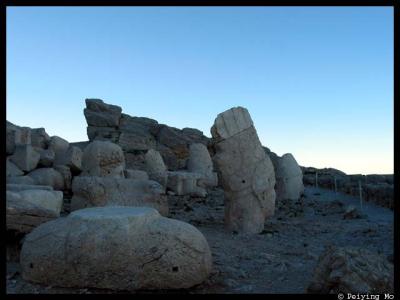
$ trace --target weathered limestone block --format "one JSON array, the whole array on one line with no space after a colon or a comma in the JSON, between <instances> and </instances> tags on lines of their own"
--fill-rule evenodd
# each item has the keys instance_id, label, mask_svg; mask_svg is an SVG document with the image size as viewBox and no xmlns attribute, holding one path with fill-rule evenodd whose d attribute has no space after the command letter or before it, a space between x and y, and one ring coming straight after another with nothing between
<instances>
[{"instance_id":1,"label":"weathered limestone block","mask_svg":"<svg viewBox=\"0 0 400 300\"><path fill-rule=\"evenodd\" d=\"M39 168L29 173L28 176L33 179L35 185L45 185L53 187L54 190L60 190L58 191L64 190L64 178L62 174L54 169L55 168Z\"/></svg>"},{"instance_id":2,"label":"weathered limestone block","mask_svg":"<svg viewBox=\"0 0 400 300\"><path fill-rule=\"evenodd\" d=\"M6 161L6 176L9 177L23 176L24 174L24 172L17 167L14 163L10 161L11 160L7 158Z\"/></svg>"},{"instance_id":3,"label":"weathered limestone block","mask_svg":"<svg viewBox=\"0 0 400 300\"><path fill-rule=\"evenodd\" d=\"M31 128L27 127L19 127L20 132L21 132L20 136L20 140L19 140L18 144L23 145L31 145Z\"/></svg>"},{"instance_id":4,"label":"weathered limestone block","mask_svg":"<svg viewBox=\"0 0 400 300\"><path fill-rule=\"evenodd\" d=\"M168 174L167 188L174 192L177 195L189 195L195 197L206 197L207 195L206 189L198 185L198 180L202 179L204 175L197 173L181 171L169 171Z\"/></svg>"},{"instance_id":5,"label":"weathered limestone block","mask_svg":"<svg viewBox=\"0 0 400 300\"><path fill-rule=\"evenodd\" d=\"M124 155L121 147L113 143L105 141L93 141L86 147L83 153L82 158L82 176L86 176L117 177L122 178L124 177L125 161Z\"/></svg>"},{"instance_id":6,"label":"weathered limestone block","mask_svg":"<svg viewBox=\"0 0 400 300\"><path fill-rule=\"evenodd\" d=\"M15 176L7 177L6 180L7 184L23 184L34 185L35 183L35 182L30 176L26 175L24 176Z\"/></svg>"},{"instance_id":7,"label":"weathered limestone block","mask_svg":"<svg viewBox=\"0 0 400 300\"><path fill-rule=\"evenodd\" d=\"M146 169L150 179L158 182L165 188L167 185L167 169L161 156L159 152L153 149L149 149L145 156L145 161Z\"/></svg>"},{"instance_id":8,"label":"weathered limestone block","mask_svg":"<svg viewBox=\"0 0 400 300\"><path fill-rule=\"evenodd\" d=\"M63 202L63 194L61 191L57 191L37 189L31 190L24 190L16 192L21 196L22 200L39 206L55 213L55 214L59 214L61 210Z\"/></svg>"},{"instance_id":9,"label":"weathered limestone block","mask_svg":"<svg viewBox=\"0 0 400 300\"><path fill-rule=\"evenodd\" d=\"M154 181L146 180L137 180L122 178L102 177L77 176L73 178L72 187L73 196L71 200L71 211L87 207L98 206L111 206L115 205L122 206L146 206L155 208L163 215L168 215L168 202L161 185Z\"/></svg>"},{"instance_id":10,"label":"weathered limestone block","mask_svg":"<svg viewBox=\"0 0 400 300\"><path fill-rule=\"evenodd\" d=\"M135 133L133 132L128 132L122 131L119 137L118 143L124 151L146 150L151 149L156 147L156 142L154 137L150 134L143 134L139 132Z\"/></svg>"},{"instance_id":11,"label":"weathered limestone block","mask_svg":"<svg viewBox=\"0 0 400 300\"><path fill-rule=\"evenodd\" d=\"M204 144L200 143L195 143L190 145L189 150L189 158L187 164L187 168L189 172L199 173L203 175L203 177L198 185L203 187L210 186L217 186L218 182L217 174L213 170L213 163L207 148Z\"/></svg>"},{"instance_id":12,"label":"weathered limestone block","mask_svg":"<svg viewBox=\"0 0 400 300\"><path fill-rule=\"evenodd\" d=\"M154 120L147 118L132 117L123 113L120 122L119 129L121 133L118 144L121 146L124 151L146 150L151 149L156 147L156 142L155 138L151 133L152 129L158 126L158 122Z\"/></svg>"},{"instance_id":13,"label":"weathered limestone block","mask_svg":"<svg viewBox=\"0 0 400 300\"><path fill-rule=\"evenodd\" d=\"M55 155L55 160L59 159L57 158L63 156L68 149L70 145L69 146L69 142L62 138L57 136L52 136L50 139L49 145L48 148L54 151Z\"/></svg>"},{"instance_id":14,"label":"weathered limestone block","mask_svg":"<svg viewBox=\"0 0 400 300\"><path fill-rule=\"evenodd\" d=\"M101 99L86 99L86 108L84 109L84 113L88 126L107 127L118 127L122 111L121 107L104 103Z\"/></svg>"},{"instance_id":15,"label":"weathered limestone block","mask_svg":"<svg viewBox=\"0 0 400 300\"><path fill-rule=\"evenodd\" d=\"M33 190L37 189L40 190L46 190L51 191L54 189L50 186L38 185L18 184L12 184L7 183L6 186L6 190L17 192L25 190Z\"/></svg>"},{"instance_id":16,"label":"weathered limestone block","mask_svg":"<svg viewBox=\"0 0 400 300\"><path fill-rule=\"evenodd\" d=\"M50 138L48 134L46 132L44 128L33 128L35 129L31 129L31 145L35 147L40 147L38 148L46 149L48 146L50 142Z\"/></svg>"},{"instance_id":17,"label":"weathered limestone block","mask_svg":"<svg viewBox=\"0 0 400 300\"><path fill-rule=\"evenodd\" d=\"M204 236L192 225L177 220L161 217L154 209L143 207L117 207L92 208L76 211L65 217L43 224L27 235L21 251L20 260L23 279L33 282L55 286L91 288L103 288L115 290L160 289L169 289L188 288L201 283L209 276L212 266L212 258L208 244Z\"/></svg>"},{"instance_id":18,"label":"weathered limestone block","mask_svg":"<svg viewBox=\"0 0 400 300\"><path fill-rule=\"evenodd\" d=\"M304 191L303 178L302 172L299 166L293 156L289 152L281 157L277 157L274 165L275 169L276 183L276 193L277 201L282 200L295 200L299 199L301 195Z\"/></svg>"},{"instance_id":19,"label":"weathered limestone block","mask_svg":"<svg viewBox=\"0 0 400 300\"><path fill-rule=\"evenodd\" d=\"M6 154L9 155L13 154L15 150L17 144L20 144L21 136L21 131L18 129L14 127L8 126L8 124L7 123L6 132Z\"/></svg>"},{"instance_id":20,"label":"weathered limestone block","mask_svg":"<svg viewBox=\"0 0 400 300\"><path fill-rule=\"evenodd\" d=\"M54 164L55 165L63 165L67 166L74 172L81 172L82 158L83 153L81 149L75 146L69 146L69 148L64 152L56 157Z\"/></svg>"},{"instance_id":21,"label":"weathered limestone block","mask_svg":"<svg viewBox=\"0 0 400 300\"><path fill-rule=\"evenodd\" d=\"M30 145L17 145L14 154L10 156L10 160L19 168L23 171L27 171L28 172L36 168L38 164L40 158L40 154Z\"/></svg>"},{"instance_id":22,"label":"weathered limestone block","mask_svg":"<svg viewBox=\"0 0 400 300\"><path fill-rule=\"evenodd\" d=\"M393 293L394 287L394 272L393 265L387 260L386 256L374 253L362 248L346 247L335 247L331 246L326 248L319 258L312 281L308 287L307 292L324 294L331 293L336 294L340 293L367 294L373 293L374 294Z\"/></svg>"},{"instance_id":23,"label":"weathered limestone block","mask_svg":"<svg viewBox=\"0 0 400 300\"><path fill-rule=\"evenodd\" d=\"M62 175L64 184L63 190L71 190L72 186L72 175L71 171L69 167L64 165L58 165L54 166L54 169Z\"/></svg>"},{"instance_id":24,"label":"weathered limestone block","mask_svg":"<svg viewBox=\"0 0 400 300\"><path fill-rule=\"evenodd\" d=\"M55 159L55 153L52 149L48 149L34 148L39 152L40 156L40 160L39 158L38 166L45 167L50 167L52 166Z\"/></svg>"},{"instance_id":25,"label":"weathered limestone block","mask_svg":"<svg viewBox=\"0 0 400 300\"><path fill-rule=\"evenodd\" d=\"M149 180L149 177L146 171L138 170L126 169L128 170L124 170L125 177L129 179L147 180Z\"/></svg>"},{"instance_id":26,"label":"weathered limestone block","mask_svg":"<svg viewBox=\"0 0 400 300\"><path fill-rule=\"evenodd\" d=\"M111 127L104 127L88 126L87 129L87 134L90 141L97 140L106 140L116 143L118 142L120 134L120 132L118 129Z\"/></svg>"},{"instance_id":27,"label":"weathered limestone block","mask_svg":"<svg viewBox=\"0 0 400 300\"><path fill-rule=\"evenodd\" d=\"M214 141L215 153L214 160L221 174L221 181L225 194L225 226L229 230L246 233L258 233L263 230L265 219L273 215L275 207L275 190L274 192L275 178L274 169L271 160L266 156L262 147L250 116L247 110L241 107L237 107L226 111L218 115L211 130Z\"/></svg>"},{"instance_id":28,"label":"weathered limestone block","mask_svg":"<svg viewBox=\"0 0 400 300\"><path fill-rule=\"evenodd\" d=\"M27 233L41 224L59 217L62 204L62 193L58 192L41 190L25 190L22 192L17 192L7 191L6 200L6 218L7 230L15 230L22 233Z\"/></svg>"}]
</instances>

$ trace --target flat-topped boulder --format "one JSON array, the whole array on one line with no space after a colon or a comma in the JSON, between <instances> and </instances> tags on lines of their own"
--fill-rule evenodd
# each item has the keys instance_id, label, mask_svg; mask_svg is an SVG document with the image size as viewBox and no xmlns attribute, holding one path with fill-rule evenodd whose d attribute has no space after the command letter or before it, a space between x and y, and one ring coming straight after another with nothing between
<instances>
[{"instance_id":1,"label":"flat-topped boulder","mask_svg":"<svg viewBox=\"0 0 400 300\"><path fill-rule=\"evenodd\" d=\"M78 210L65 217L41 225L27 235L21 251L20 260L23 278L29 281L53 286L109 289L116 290L159 289L172 289L189 288L202 282L209 276L212 266L211 252L205 237L193 226L184 222L163 217L154 209L143 207L103 207Z\"/></svg>"},{"instance_id":2,"label":"flat-topped boulder","mask_svg":"<svg viewBox=\"0 0 400 300\"><path fill-rule=\"evenodd\" d=\"M275 206L275 193L274 189L275 181L275 176L273 164L269 158L265 153L262 147L250 116L247 110L241 107L235 107L224 112L218 115L211 129L215 151L214 160L221 175L221 183L224 189L225 197L225 225L228 230L246 233L258 233L263 230L265 220L274 214Z\"/></svg>"},{"instance_id":3,"label":"flat-topped boulder","mask_svg":"<svg viewBox=\"0 0 400 300\"><path fill-rule=\"evenodd\" d=\"M146 206L155 208L163 215L168 215L168 204L164 189L159 183L149 180L139 180L122 178L83 176L77 176L73 178L72 187L73 196L71 200L71 211L88 207L97 206Z\"/></svg>"},{"instance_id":4,"label":"flat-topped boulder","mask_svg":"<svg viewBox=\"0 0 400 300\"><path fill-rule=\"evenodd\" d=\"M124 177L125 161L124 155L121 147L116 144L106 141L96 141L98 140L92 142L86 146L83 152L82 159L82 171L81 175L86 176L114 177L122 178Z\"/></svg>"},{"instance_id":5,"label":"flat-topped boulder","mask_svg":"<svg viewBox=\"0 0 400 300\"><path fill-rule=\"evenodd\" d=\"M62 206L63 200L62 192L34 189L26 189L28 190L12 191L7 190L6 195L6 220L7 230L14 230L23 233L28 233L36 227L43 223L59 217Z\"/></svg>"}]
</instances>

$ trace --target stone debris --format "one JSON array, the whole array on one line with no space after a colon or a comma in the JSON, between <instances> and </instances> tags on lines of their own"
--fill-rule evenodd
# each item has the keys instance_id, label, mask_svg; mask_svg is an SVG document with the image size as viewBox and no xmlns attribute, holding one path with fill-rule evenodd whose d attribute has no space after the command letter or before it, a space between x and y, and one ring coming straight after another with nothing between
<instances>
[{"instance_id":1,"label":"stone debris","mask_svg":"<svg viewBox=\"0 0 400 300\"><path fill-rule=\"evenodd\" d=\"M224 112L218 115L211 129L211 133L213 137L215 152L214 160L221 175L220 180L225 192L225 224L227 229L233 231L247 233L260 233L263 229L266 218L273 216L275 208L275 193L274 189L275 181L275 177L274 168L270 159L265 154L258 137L257 133L247 109L240 107L235 107Z\"/></svg>"},{"instance_id":2,"label":"stone debris","mask_svg":"<svg viewBox=\"0 0 400 300\"><path fill-rule=\"evenodd\" d=\"M307 292L324 294L331 293L335 294L342 293L359 293L364 294L375 293L393 293L393 279L394 273L393 266L384 255L380 255L361 248L349 247L336 247L332 246L326 248L319 258L312 281L308 287Z\"/></svg>"},{"instance_id":3,"label":"stone debris","mask_svg":"<svg viewBox=\"0 0 400 300\"><path fill-rule=\"evenodd\" d=\"M83 176L77 176L73 178L72 187L73 196L71 200L71 211L94 206L146 206L155 208L163 215L168 215L168 203L162 186L157 182L149 180L140 180L121 178L105 177Z\"/></svg>"},{"instance_id":4,"label":"stone debris","mask_svg":"<svg viewBox=\"0 0 400 300\"><path fill-rule=\"evenodd\" d=\"M54 286L88 288L105 288L113 290L170 289L189 288L202 282L209 276L212 266L211 252L207 242L203 235L193 226L183 222L162 217L155 209L142 207L104 207L79 210L66 217L43 224L27 235L22 247L20 258L23 279L33 282Z\"/></svg>"}]
</instances>

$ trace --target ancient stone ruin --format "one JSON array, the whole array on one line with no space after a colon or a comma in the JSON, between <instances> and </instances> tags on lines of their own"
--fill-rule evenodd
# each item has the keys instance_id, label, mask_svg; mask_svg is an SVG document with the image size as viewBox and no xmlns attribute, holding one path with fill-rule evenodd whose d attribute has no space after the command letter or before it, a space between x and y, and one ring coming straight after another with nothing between
<instances>
[{"instance_id":1,"label":"ancient stone ruin","mask_svg":"<svg viewBox=\"0 0 400 300\"><path fill-rule=\"evenodd\" d=\"M368 215L353 204L347 206L341 200L317 201L320 190L310 187L316 169L300 167L292 154L278 155L261 145L254 123L246 108L234 107L218 114L211 128L211 138L194 128L176 129L149 118L124 115L121 107L96 99L86 99L85 113L88 141L71 143L58 136L49 136L43 128L21 127L6 121L6 182L7 261L10 265L17 264L19 269L7 277L7 290L15 278L23 281L21 291L29 287L62 288L79 293L89 290L132 292L147 290L168 290L235 293L281 291L275 285L284 285L286 291L295 285L287 284L285 277L295 273L296 265L315 266L310 278L303 282L304 292L313 293L360 292L384 292L393 290L393 261L383 255L355 247L329 247L323 252L318 252L323 241L337 238L325 235L336 225L344 235L346 243L350 240L359 241L361 235L376 238L378 229L362 227L372 224L385 227L382 234L390 235L390 226L379 219L369 223ZM392 177L347 175L338 171L334 176L339 190L354 189L354 182L369 179L368 195L376 198L383 188L390 189ZM321 187L329 186L331 173L319 170ZM389 250L383 238L375 241L387 254ZM287 261L287 257L297 258L297 263ZM352 222L359 222L355 228L351 227ZM351 226L346 231L339 226ZM299 280L305 277L301 269ZM390 195L384 195L386 204ZM259 290L252 290L257 283ZM387 212L379 212L379 218Z\"/></svg>"},{"instance_id":2,"label":"ancient stone ruin","mask_svg":"<svg viewBox=\"0 0 400 300\"><path fill-rule=\"evenodd\" d=\"M221 181L225 194L225 223L227 228L233 231L241 232L256 233L261 232L264 228L265 219L273 215L275 206L275 175L273 166L271 161L264 151L258 137L251 118L247 110L241 107L237 107L226 111L218 115L211 130L216 154L215 153L214 160L221 174Z\"/></svg>"}]
</instances>

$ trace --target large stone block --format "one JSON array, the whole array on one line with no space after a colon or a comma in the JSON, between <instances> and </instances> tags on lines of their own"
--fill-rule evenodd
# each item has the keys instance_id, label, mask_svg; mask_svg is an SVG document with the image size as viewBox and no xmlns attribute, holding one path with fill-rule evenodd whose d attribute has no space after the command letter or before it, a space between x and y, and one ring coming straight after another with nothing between
<instances>
[{"instance_id":1,"label":"large stone block","mask_svg":"<svg viewBox=\"0 0 400 300\"><path fill-rule=\"evenodd\" d=\"M10 156L10 160L20 169L23 171L27 171L28 172L36 168L38 164L40 158L40 154L30 145L17 145L14 154Z\"/></svg>"},{"instance_id":2,"label":"large stone block","mask_svg":"<svg viewBox=\"0 0 400 300\"><path fill-rule=\"evenodd\" d=\"M86 108L84 109L84 113L88 126L107 127L118 127L122 111L121 107L104 103L101 99L86 99Z\"/></svg>"},{"instance_id":3,"label":"large stone block","mask_svg":"<svg viewBox=\"0 0 400 300\"><path fill-rule=\"evenodd\" d=\"M40 158L38 164L38 166L45 167L50 167L53 165L55 158L55 152L51 149L47 149L35 148L39 153L40 154Z\"/></svg>"},{"instance_id":4,"label":"large stone block","mask_svg":"<svg viewBox=\"0 0 400 300\"><path fill-rule=\"evenodd\" d=\"M204 144L199 143L195 143L190 145L189 150L190 151L189 158L187 164L187 168L189 172L199 173L202 174L204 179L203 182L204 185L216 186L217 184L216 175L213 171L213 163L207 148Z\"/></svg>"},{"instance_id":5,"label":"large stone block","mask_svg":"<svg viewBox=\"0 0 400 300\"><path fill-rule=\"evenodd\" d=\"M23 176L24 174L24 172L20 169L12 162L7 157L6 162L6 177L10 177Z\"/></svg>"},{"instance_id":6,"label":"large stone block","mask_svg":"<svg viewBox=\"0 0 400 300\"><path fill-rule=\"evenodd\" d=\"M83 153L81 149L75 146L69 146L68 149L59 155L56 156L54 163L54 165L63 165L68 166L71 170L72 171L78 173L81 171L82 163L82 157Z\"/></svg>"},{"instance_id":7,"label":"large stone block","mask_svg":"<svg viewBox=\"0 0 400 300\"><path fill-rule=\"evenodd\" d=\"M155 181L145 180L138 180L122 178L104 177L97 177L77 176L73 178L72 187L73 196L71 200L71 210L75 210L95 206L110 206L114 205L123 206L146 206L155 208L163 215L168 215L168 204L166 196L163 194L164 190L162 186Z\"/></svg>"},{"instance_id":8,"label":"large stone block","mask_svg":"<svg viewBox=\"0 0 400 300\"><path fill-rule=\"evenodd\" d=\"M6 200L6 222L7 230L15 230L22 233L27 233L41 224L59 217L62 204L62 193L58 192L41 190L24 190L21 192L17 192L7 191Z\"/></svg>"},{"instance_id":9,"label":"large stone block","mask_svg":"<svg viewBox=\"0 0 400 300\"><path fill-rule=\"evenodd\" d=\"M225 192L225 224L227 229L234 231L246 233L258 233L263 230L265 219L273 215L275 207L275 190L274 192L275 179L274 168L270 159L265 154L260 142L252 121L248 112L245 108L240 107L229 110L218 115L211 130L214 141L215 152L214 161L218 167L221 176L220 180Z\"/></svg>"},{"instance_id":10,"label":"large stone block","mask_svg":"<svg viewBox=\"0 0 400 300\"><path fill-rule=\"evenodd\" d=\"M39 168L29 173L28 176L33 179L35 185L45 185L53 187L54 190L60 190L58 191L64 190L65 186L64 185L64 178L62 174L54 169L55 168Z\"/></svg>"},{"instance_id":11,"label":"large stone block","mask_svg":"<svg viewBox=\"0 0 400 300\"><path fill-rule=\"evenodd\" d=\"M113 143L105 141L93 141L86 147L83 153L82 158L82 175L85 176L116 177L122 178L124 177L125 161L124 155L121 147Z\"/></svg>"},{"instance_id":12,"label":"large stone block","mask_svg":"<svg viewBox=\"0 0 400 300\"><path fill-rule=\"evenodd\" d=\"M304 191L303 178L302 172L299 166L294 158L292 154L288 153L280 157L276 157L274 165L275 169L276 183L276 193L277 201L284 200L295 200L299 199L301 195Z\"/></svg>"},{"instance_id":13,"label":"large stone block","mask_svg":"<svg viewBox=\"0 0 400 300\"><path fill-rule=\"evenodd\" d=\"M31 129L31 142L32 146L37 147L44 149L46 149L49 145L50 141L50 137L49 136L46 132L44 128L33 128L35 129Z\"/></svg>"},{"instance_id":14,"label":"large stone block","mask_svg":"<svg viewBox=\"0 0 400 300\"><path fill-rule=\"evenodd\" d=\"M37 190L35 189L42 190L46 190L51 191L54 189L50 186L38 185L20 184L16 184L8 183L6 185L6 190L17 192L25 190Z\"/></svg>"},{"instance_id":15,"label":"large stone block","mask_svg":"<svg viewBox=\"0 0 400 300\"><path fill-rule=\"evenodd\" d=\"M169 171L168 174L167 188L174 192L177 195L189 195L195 197L206 197L207 195L206 189L198 185L198 181L203 178L204 178L202 174L198 173L189 172L181 171Z\"/></svg>"},{"instance_id":16,"label":"large stone block","mask_svg":"<svg viewBox=\"0 0 400 300\"><path fill-rule=\"evenodd\" d=\"M150 149L145 155L145 160L146 170L148 174L150 179L158 182L165 188L167 185L167 169L161 156L159 152L153 149Z\"/></svg>"},{"instance_id":17,"label":"large stone block","mask_svg":"<svg viewBox=\"0 0 400 300\"><path fill-rule=\"evenodd\" d=\"M55 158L56 160L59 156L63 156L68 149L70 145L69 146L69 142L62 138L57 136L52 136L50 139L49 145L48 148L55 152Z\"/></svg>"},{"instance_id":18,"label":"large stone block","mask_svg":"<svg viewBox=\"0 0 400 300\"><path fill-rule=\"evenodd\" d=\"M188 288L201 283L209 276L212 266L211 252L204 236L192 225L179 221L162 217L154 209L142 207L105 207L80 210L72 213L68 216L43 224L27 235L21 251L20 260L23 279L33 282L55 286L90 288L99 288L117 290L156 289L173 289Z\"/></svg>"}]
</instances>

